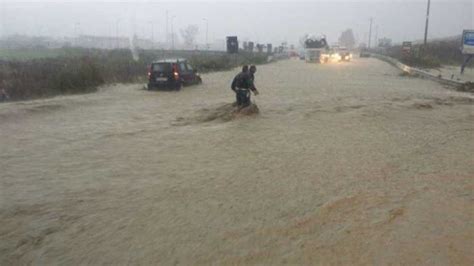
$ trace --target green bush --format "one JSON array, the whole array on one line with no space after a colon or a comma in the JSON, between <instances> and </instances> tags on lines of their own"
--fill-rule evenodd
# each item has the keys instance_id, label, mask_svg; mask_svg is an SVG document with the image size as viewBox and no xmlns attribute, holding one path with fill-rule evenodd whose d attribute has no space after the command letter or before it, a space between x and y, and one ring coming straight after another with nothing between
<instances>
[{"instance_id":1,"label":"green bush","mask_svg":"<svg viewBox=\"0 0 474 266\"><path fill-rule=\"evenodd\" d=\"M200 72L204 72L228 70L244 64L261 64L266 63L268 57L264 54L255 54L243 53L232 55L221 52L191 51L176 51L172 52L155 50L138 50L138 60L134 60L131 51L127 49L107 50L71 48L64 48L61 55L54 57L25 60L0 61L0 85L4 87L12 100L20 100L52 96L60 94L67 94L93 92L100 84L115 82L126 83L130 82L145 81L147 68L153 61L166 58L187 58L194 67Z\"/></svg>"},{"instance_id":2,"label":"green bush","mask_svg":"<svg viewBox=\"0 0 474 266\"><path fill-rule=\"evenodd\" d=\"M414 67L431 68L436 68L442 65L461 65L465 58L460 49L461 43L461 37L450 40L429 42L426 47L421 44L415 44L412 48L412 53L408 55L404 54L400 45L394 46L380 52L384 54L397 59L406 64ZM474 61L471 61L468 65L468 67L474 67Z\"/></svg>"}]
</instances>

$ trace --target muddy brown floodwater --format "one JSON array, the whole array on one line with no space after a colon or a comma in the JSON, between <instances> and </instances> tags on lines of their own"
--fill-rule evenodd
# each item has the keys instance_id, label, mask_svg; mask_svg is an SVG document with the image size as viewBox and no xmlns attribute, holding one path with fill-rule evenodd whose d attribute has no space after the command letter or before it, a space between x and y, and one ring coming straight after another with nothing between
<instances>
[{"instance_id":1,"label":"muddy brown floodwater","mask_svg":"<svg viewBox=\"0 0 474 266\"><path fill-rule=\"evenodd\" d=\"M452 91L432 81L400 76L399 70L375 59L357 59L349 64L314 65L293 59L259 67L255 80L262 94L254 98L261 112L255 117L229 115L229 104L233 99L229 84L236 71L207 74L203 76L204 84L177 92L151 92L142 90L143 85L119 85L102 88L98 93L0 105L0 265L60 265L235 264L408 265L474 265L474 259L474 99L473 95Z\"/></svg>"}]
</instances>

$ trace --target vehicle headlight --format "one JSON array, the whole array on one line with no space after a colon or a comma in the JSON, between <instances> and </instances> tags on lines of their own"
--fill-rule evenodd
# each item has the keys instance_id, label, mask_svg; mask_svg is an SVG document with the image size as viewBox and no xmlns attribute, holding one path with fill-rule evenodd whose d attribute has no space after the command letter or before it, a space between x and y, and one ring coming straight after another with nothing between
<instances>
[{"instance_id":1,"label":"vehicle headlight","mask_svg":"<svg viewBox=\"0 0 474 266\"><path fill-rule=\"evenodd\" d=\"M340 54L338 53L336 53L332 55L332 58L337 61L341 60L342 58Z\"/></svg>"}]
</instances>

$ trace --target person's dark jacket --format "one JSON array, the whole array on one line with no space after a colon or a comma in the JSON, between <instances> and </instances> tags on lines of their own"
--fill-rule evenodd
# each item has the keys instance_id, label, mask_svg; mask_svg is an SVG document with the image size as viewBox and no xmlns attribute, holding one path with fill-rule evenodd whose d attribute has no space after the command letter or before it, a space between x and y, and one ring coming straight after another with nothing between
<instances>
[{"instance_id":1,"label":"person's dark jacket","mask_svg":"<svg viewBox=\"0 0 474 266\"><path fill-rule=\"evenodd\" d=\"M235 91L238 89L249 89L253 91L257 90L256 89L254 85L253 80L251 76L248 72L240 72L240 73L236 75L232 83L231 88L234 92Z\"/></svg>"}]
</instances>

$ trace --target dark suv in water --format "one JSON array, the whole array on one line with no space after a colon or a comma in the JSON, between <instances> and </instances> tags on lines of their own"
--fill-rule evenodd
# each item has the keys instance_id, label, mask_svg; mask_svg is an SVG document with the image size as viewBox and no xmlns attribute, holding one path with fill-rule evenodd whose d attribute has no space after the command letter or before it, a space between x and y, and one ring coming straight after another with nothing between
<instances>
[{"instance_id":1,"label":"dark suv in water","mask_svg":"<svg viewBox=\"0 0 474 266\"><path fill-rule=\"evenodd\" d=\"M200 76L195 69L192 68L189 64L186 59L167 59L165 60L154 61L149 67L148 72L148 89L172 89L179 90L183 86L197 84L203 83Z\"/></svg>"}]
</instances>

